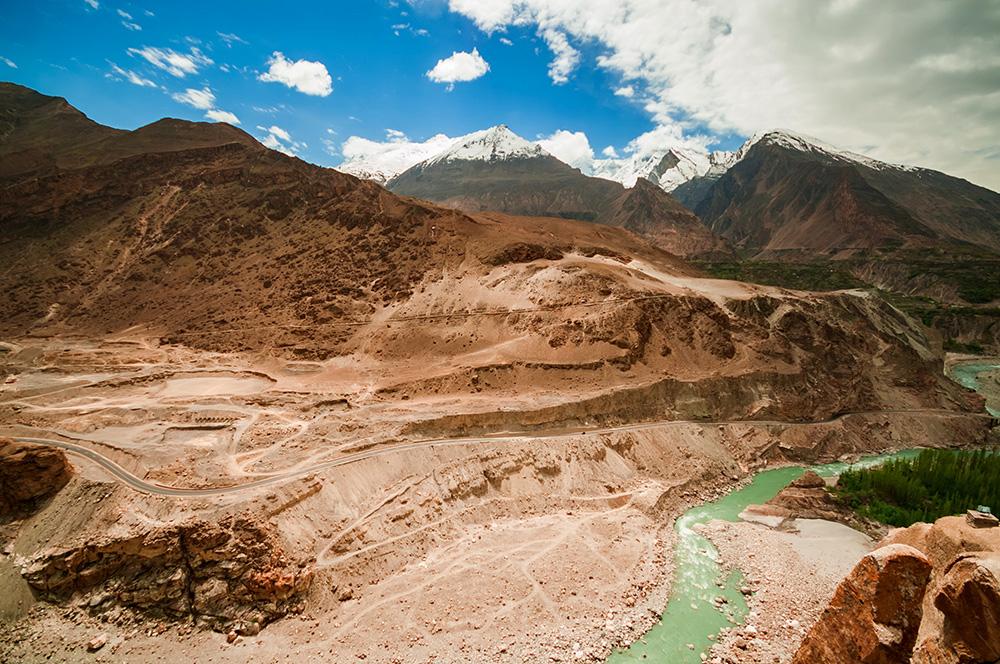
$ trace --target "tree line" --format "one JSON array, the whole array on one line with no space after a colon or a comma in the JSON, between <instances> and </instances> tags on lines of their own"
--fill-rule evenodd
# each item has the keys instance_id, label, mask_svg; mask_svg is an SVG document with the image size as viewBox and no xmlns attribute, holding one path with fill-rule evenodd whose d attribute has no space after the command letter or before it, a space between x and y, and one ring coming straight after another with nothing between
<instances>
[{"instance_id":1,"label":"tree line","mask_svg":"<svg viewBox=\"0 0 1000 664\"><path fill-rule=\"evenodd\" d=\"M840 475L835 492L839 499L861 516L894 526L908 526L917 522L932 522L943 516L960 514L979 505L987 505L1000 513L1000 456L995 449L963 451L928 449L909 459L893 459L877 467L849 469Z\"/></svg>"}]
</instances>

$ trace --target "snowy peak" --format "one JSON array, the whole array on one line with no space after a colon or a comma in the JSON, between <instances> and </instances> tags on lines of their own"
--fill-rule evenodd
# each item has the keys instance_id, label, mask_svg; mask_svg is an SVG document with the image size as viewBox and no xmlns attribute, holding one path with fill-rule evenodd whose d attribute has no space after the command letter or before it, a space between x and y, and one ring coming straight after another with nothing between
<instances>
[{"instance_id":1,"label":"snowy peak","mask_svg":"<svg viewBox=\"0 0 1000 664\"><path fill-rule=\"evenodd\" d=\"M639 178L647 179L668 192L691 179L705 174L710 167L710 156L707 152L685 147L671 147L644 154L634 154L627 158L598 160L594 162L593 175L619 182L627 187L633 187Z\"/></svg>"},{"instance_id":2,"label":"snowy peak","mask_svg":"<svg viewBox=\"0 0 1000 664\"><path fill-rule=\"evenodd\" d=\"M460 161L465 160L490 162L511 159L533 158L549 155L542 147L517 135L505 125L501 124L481 131L475 132L459 139L448 149L439 155L427 161L427 165L443 162Z\"/></svg>"},{"instance_id":3,"label":"snowy peak","mask_svg":"<svg viewBox=\"0 0 1000 664\"><path fill-rule=\"evenodd\" d=\"M757 142L774 145L807 153L816 154L837 160L857 163L876 170L896 169L916 172L918 168L884 162L856 153L840 149L818 139L802 134L782 129L777 129L754 135L740 150L740 158Z\"/></svg>"}]
</instances>

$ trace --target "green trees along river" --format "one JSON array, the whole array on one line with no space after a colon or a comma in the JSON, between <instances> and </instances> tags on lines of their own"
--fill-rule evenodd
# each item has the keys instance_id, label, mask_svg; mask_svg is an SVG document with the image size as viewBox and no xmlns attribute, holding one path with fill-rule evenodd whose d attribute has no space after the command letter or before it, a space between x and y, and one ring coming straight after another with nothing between
<instances>
[{"instance_id":1,"label":"green trees along river","mask_svg":"<svg viewBox=\"0 0 1000 664\"><path fill-rule=\"evenodd\" d=\"M932 522L941 517L963 513L980 505L988 505L1000 512L1000 454L995 450L962 451L927 449L920 452L916 457L890 460L878 467L849 469L841 474L836 490L838 497L862 516L895 526L908 526L919 521Z\"/></svg>"}]
</instances>

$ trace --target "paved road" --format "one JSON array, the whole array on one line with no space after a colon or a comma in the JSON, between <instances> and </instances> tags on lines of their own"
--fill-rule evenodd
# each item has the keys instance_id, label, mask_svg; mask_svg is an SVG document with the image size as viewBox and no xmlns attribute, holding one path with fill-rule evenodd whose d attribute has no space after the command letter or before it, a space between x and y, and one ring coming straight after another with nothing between
<instances>
[{"instance_id":1,"label":"paved road","mask_svg":"<svg viewBox=\"0 0 1000 664\"><path fill-rule=\"evenodd\" d=\"M761 426L809 426L834 422L852 415L913 414L943 414L967 417L979 414L943 410L891 410L845 413L825 420L806 422L790 422L767 420L736 420L711 422L688 420L667 420L607 427L562 429L554 431L508 432L467 437L428 439L380 447L345 455L333 460L321 462L308 467L232 486L199 489L175 487L148 482L130 472L111 459L89 447L61 440L33 437L13 437L16 441L56 447L95 462L131 488L145 493L177 497L209 497L245 491L282 483L328 469L376 457L418 449L449 446L524 442L529 439L556 439L589 434L597 435L649 429L672 425L695 424L706 426L734 424L747 424Z\"/></svg>"}]
</instances>

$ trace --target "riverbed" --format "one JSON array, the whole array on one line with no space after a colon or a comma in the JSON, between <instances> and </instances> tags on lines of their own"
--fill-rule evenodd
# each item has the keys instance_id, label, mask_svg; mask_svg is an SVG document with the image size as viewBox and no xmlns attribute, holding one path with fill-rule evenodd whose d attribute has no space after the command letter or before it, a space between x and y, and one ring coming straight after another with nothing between
<instances>
[{"instance_id":1,"label":"riverbed","mask_svg":"<svg viewBox=\"0 0 1000 664\"><path fill-rule=\"evenodd\" d=\"M717 549L710 541L695 530L696 526L716 520L735 522L740 520L739 514L749 505L765 503L805 471L806 467L783 467L760 472L745 486L715 501L692 508L679 517L675 523L676 537L674 579L668 604L658 623L641 639L625 650L613 653L607 661L611 664L639 662L659 664L697 664L714 643L714 639L723 628L743 621L749 609L740 590L743 580L738 571L724 575ZM813 466L813 470L822 476L836 476L849 467L877 465L889 459L916 456L918 450L907 450L896 453L866 457L853 463L838 462Z\"/></svg>"},{"instance_id":2,"label":"riverbed","mask_svg":"<svg viewBox=\"0 0 1000 664\"><path fill-rule=\"evenodd\" d=\"M965 387L979 392L986 400L987 411L994 417L1000 417L1000 358L988 358L983 360L959 361L949 367L948 374L951 378Z\"/></svg>"}]
</instances>

